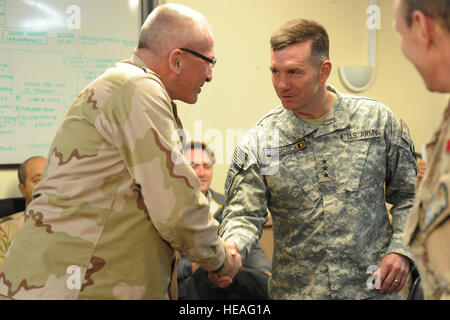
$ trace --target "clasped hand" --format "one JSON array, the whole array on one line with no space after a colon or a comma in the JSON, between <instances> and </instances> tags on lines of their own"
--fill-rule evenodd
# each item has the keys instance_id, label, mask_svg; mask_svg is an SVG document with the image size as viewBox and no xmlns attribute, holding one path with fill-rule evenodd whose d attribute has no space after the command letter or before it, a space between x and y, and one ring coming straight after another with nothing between
<instances>
[{"instance_id":1,"label":"clasped hand","mask_svg":"<svg viewBox=\"0 0 450 320\"><path fill-rule=\"evenodd\" d=\"M214 283L217 287L224 288L229 286L232 282L236 275L241 271L242 267L242 259L236 244L232 239L226 239L226 260L225 265L222 271L216 274L209 272L208 277L210 281Z\"/></svg>"}]
</instances>

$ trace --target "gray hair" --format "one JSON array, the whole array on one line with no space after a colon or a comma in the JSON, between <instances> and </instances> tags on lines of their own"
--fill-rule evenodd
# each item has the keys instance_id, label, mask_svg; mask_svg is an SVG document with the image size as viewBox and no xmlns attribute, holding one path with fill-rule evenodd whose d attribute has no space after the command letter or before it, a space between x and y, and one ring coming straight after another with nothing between
<instances>
[{"instance_id":1,"label":"gray hair","mask_svg":"<svg viewBox=\"0 0 450 320\"><path fill-rule=\"evenodd\" d=\"M139 38L138 49L149 49L155 55L162 58L166 56L172 50L176 48L190 47L198 50L207 46L207 43L204 34L206 28L212 35L211 27L207 19L200 13L188 7L177 4L164 4L154 9L149 15L142 26Z\"/></svg>"},{"instance_id":2,"label":"gray hair","mask_svg":"<svg viewBox=\"0 0 450 320\"><path fill-rule=\"evenodd\" d=\"M40 158L45 159L44 157L40 156L34 156L29 158L22 163L20 165L18 169L18 175L19 183L23 185L25 185L27 176L26 175L26 169L28 162L34 159Z\"/></svg>"}]
</instances>

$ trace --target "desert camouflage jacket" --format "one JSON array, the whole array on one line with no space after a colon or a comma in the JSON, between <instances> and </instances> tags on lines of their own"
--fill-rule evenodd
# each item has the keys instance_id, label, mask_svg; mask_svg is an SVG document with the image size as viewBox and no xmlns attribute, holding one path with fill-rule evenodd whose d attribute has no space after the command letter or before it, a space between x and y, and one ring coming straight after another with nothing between
<instances>
[{"instance_id":1,"label":"desert camouflage jacket","mask_svg":"<svg viewBox=\"0 0 450 320\"><path fill-rule=\"evenodd\" d=\"M426 299L450 299L450 204L449 200L450 180L450 102L444 114L444 118L426 147L426 158L428 168L426 173L418 187L413 210L409 218L405 234L405 244L410 245L421 277L421 282Z\"/></svg>"},{"instance_id":2,"label":"desert camouflage jacket","mask_svg":"<svg viewBox=\"0 0 450 320\"><path fill-rule=\"evenodd\" d=\"M207 270L217 270L225 259L224 243L218 236L218 224L209 212L209 203L200 190L200 185L194 171L184 159L178 129L181 125L171 100L158 75L152 71L134 54L130 60L118 63L92 82L75 100L58 131L50 149L42 179L34 191L34 199L27 208L27 219L18 233L0 270L0 294L17 299L163 299L176 298L175 249L197 261Z\"/></svg>"}]
</instances>

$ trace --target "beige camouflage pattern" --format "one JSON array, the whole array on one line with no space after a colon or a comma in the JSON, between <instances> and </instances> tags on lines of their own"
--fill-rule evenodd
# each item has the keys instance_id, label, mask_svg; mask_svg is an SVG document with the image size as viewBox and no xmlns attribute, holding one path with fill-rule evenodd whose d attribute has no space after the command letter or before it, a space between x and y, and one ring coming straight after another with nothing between
<instances>
[{"instance_id":1,"label":"beige camouflage pattern","mask_svg":"<svg viewBox=\"0 0 450 320\"><path fill-rule=\"evenodd\" d=\"M41 181L33 191L34 199L27 208L27 219L17 235L0 271L0 294L17 299L176 299L176 278L174 249L200 263L207 270L216 270L223 264L225 257L224 243L218 236L218 224L211 216L207 199L200 191L200 183L188 162L180 163L182 146L177 130L180 124L175 107L161 81L138 57L133 55L131 59L117 64L91 83L75 100L57 133L50 150Z\"/></svg>"},{"instance_id":2,"label":"beige camouflage pattern","mask_svg":"<svg viewBox=\"0 0 450 320\"><path fill-rule=\"evenodd\" d=\"M6 217L0 219L0 266L1 266L9 248L11 243L20 227L22 226L25 220L25 213L22 211Z\"/></svg>"},{"instance_id":3,"label":"beige camouflage pattern","mask_svg":"<svg viewBox=\"0 0 450 320\"><path fill-rule=\"evenodd\" d=\"M417 172L416 160L412 151L414 147L405 124L395 118L392 112L384 105L371 99L338 93L329 85L328 90L335 91L338 97L337 104L319 129L310 126L291 111L279 106L265 116L251 129L235 151L233 163L230 167L225 185L227 201L220 230L223 240L232 237L236 242L244 257L259 238L269 209L273 223L274 250L272 260L272 277L270 281L270 296L274 299L400 299L400 294L381 295L377 290L368 288L367 283L371 274L368 270L371 266L379 266L384 255L394 252L410 257L410 250L401 242L407 216L413 204L415 179ZM393 226L389 222L385 201L392 204Z\"/></svg>"},{"instance_id":4,"label":"beige camouflage pattern","mask_svg":"<svg viewBox=\"0 0 450 320\"><path fill-rule=\"evenodd\" d=\"M431 140L426 147L427 163L428 169L417 189L417 194L413 210L408 220L407 228L405 232L405 243L411 246L414 257L421 279L425 299L450 299L450 206L449 201L450 179L450 103L445 112L444 119L436 130Z\"/></svg>"}]
</instances>

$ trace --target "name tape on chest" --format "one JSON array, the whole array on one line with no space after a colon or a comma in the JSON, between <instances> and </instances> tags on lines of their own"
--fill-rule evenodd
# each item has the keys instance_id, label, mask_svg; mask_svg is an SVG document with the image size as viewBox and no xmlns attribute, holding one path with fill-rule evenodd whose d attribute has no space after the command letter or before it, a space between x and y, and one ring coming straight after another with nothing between
<instances>
[{"instance_id":1,"label":"name tape on chest","mask_svg":"<svg viewBox=\"0 0 450 320\"><path fill-rule=\"evenodd\" d=\"M361 130L352 130L341 134L342 140L346 142L375 138L377 138L381 136L380 130L378 129L366 129Z\"/></svg>"}]
</instances>

